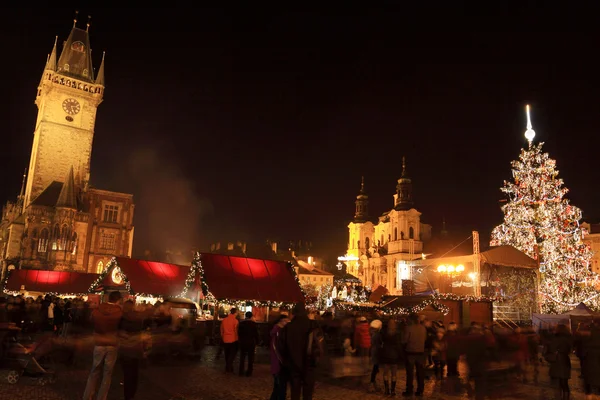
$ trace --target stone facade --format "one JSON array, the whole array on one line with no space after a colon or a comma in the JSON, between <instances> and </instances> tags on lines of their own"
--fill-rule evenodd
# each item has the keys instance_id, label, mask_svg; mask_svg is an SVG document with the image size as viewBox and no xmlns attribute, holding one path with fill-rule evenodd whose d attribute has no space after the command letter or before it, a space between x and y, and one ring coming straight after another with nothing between
<instances>
[{"instance_id":1,"label":"stone facade","mask_svg":"<svg viewBox=\"0 0 600 400\"><path fill-rule=\"evenodd\" d=\"M24 177L23 186L16 202L9 202L4 206L0 226L0 261L3 268L27 268L100 272L112 256L131 256L133 240L133 195L96 189L90 186L90 162L97 109L104 96L104 57L96 77L93 72L88 31L74 26L58 58L56 41L44 69L35 100L38 111L28 172Z\"/></svg>"},{"instance_id":2,"label":"stone facade","mask_svg":"<svg viewBox=\"0 0 600 400\"><path fill-rule=\"evenodd\" d=\"M385 286L391 294L401 294L402 280L411 279L410 270L406 265L406 261L422 258L423 243L431 238L431 226L420 222L421 213L413 207L412 192L412 182L406 173L406 165L403 158L403 170L402 175L398 182L394 196L394 208L381 215L376 222L370 220L368 210L368 197L364 189L364 179L356 203L356 211L353 221L348 225L349 231L349 238L347 256L356 261L347 261L347 272L359 278L364 285L372 287Z\"/></svg>"}]
</instances>

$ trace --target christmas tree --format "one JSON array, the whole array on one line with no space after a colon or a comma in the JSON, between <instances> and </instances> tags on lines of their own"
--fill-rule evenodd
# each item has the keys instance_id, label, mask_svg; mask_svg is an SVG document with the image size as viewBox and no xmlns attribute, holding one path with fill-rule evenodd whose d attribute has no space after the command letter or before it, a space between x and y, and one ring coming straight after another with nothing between
<instances>
[{"instance_id":1,"label":"christmas tree","mask_svg":"<svg viewBox=\"0 0 600 400\"><path fill-rule=\"evenodd\" d=\"M550 158L548 154L542 152L543 143L533 144L535 133L532 128L529 113L529 106L527 106L527 130L525 135L529 142L528 149L522 149L518 160L512 162L512 171L514 182L505 181L502 190L508 196L508 202L502 207L505 222L493 229L491 245L511 245L534 258L539 259L540 270L539 297L543 313L561 313L571 309L582 302L594 308L598 308L598 293L594 287L598 276L590 271L590 261L593 254L589 246L581 241L586 233L579 225L581 210L569 203L565 196L568 190L557 176L556 161Z\"/></svg>"}]
</instances>

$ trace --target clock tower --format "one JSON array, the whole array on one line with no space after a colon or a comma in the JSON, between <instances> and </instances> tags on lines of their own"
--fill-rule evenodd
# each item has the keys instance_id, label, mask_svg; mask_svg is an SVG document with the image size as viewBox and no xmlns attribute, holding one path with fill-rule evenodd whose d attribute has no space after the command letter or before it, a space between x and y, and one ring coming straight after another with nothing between
<instances>
[{"instance_id":1,"label":"clock tower","mask_svg":"<svg viewBox=\"0 0 600 400\"><path fill-rule=\"evenodd\" d=\"M85 187L89 179L91 155L97 108L102 101L104 92L104 55L96 77L93 69L89 36L89 23L86 30L78 28L75 21L73 27L58 56L56 39L52 51L47 60L42 77L38 87L35 101L38 111L34 133L33 144L23 204L25 210L53 181L63 182L72 168L75 172L79 181Z\"/></svg>"}]
</instances>

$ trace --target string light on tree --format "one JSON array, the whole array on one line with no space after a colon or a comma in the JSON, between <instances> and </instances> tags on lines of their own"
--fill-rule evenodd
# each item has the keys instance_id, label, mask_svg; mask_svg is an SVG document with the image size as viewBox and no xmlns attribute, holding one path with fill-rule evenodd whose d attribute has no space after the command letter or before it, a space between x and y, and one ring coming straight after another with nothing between
<instances>
[{"instance_id":1,"label":"string light on tree","mask_svg":"<svg viewBox=\"0 0 600 400\"><path fill-rule=\"evenodd\" d=\"M586 233L580 226L581 210L570 204L568 199L564 198L568 191L561 179L557 178L556 160L550 159L548 153L542 153L543 143L533 144L535 133L532 127L528 105L527 109L527 129L524 135L528 141L528 149L522 149L518 159L512 162L513 182L505 181L502 190L508 197L508 202L502 207L505 222L493 229L491 245L511 245L540 261L541 282L539 290L542 312L560 313L568 310L583 302L597 309L599 293L588 283L596 281L597 275L591 272L589 266L593 252L582 240Z\"/></svg>"}]
</instances>

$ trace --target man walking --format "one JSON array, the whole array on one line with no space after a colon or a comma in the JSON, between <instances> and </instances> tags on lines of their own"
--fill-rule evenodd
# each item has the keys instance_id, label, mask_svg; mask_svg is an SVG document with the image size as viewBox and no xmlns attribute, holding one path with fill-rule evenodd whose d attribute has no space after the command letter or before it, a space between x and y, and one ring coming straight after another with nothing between
<instances>
[{"instance_id":1,"label":"man walking","mask_svg":"<svg viewBox=\"0 0 600 400\"><path fill-rule=\"evenodd\" d=\"M238 325L239 323L236 317L237 312L237 308L231 308L230 313L221 323L220 329L221 337L225 353L226 368L225 372L229 372L233 373L233 361L237 352L238 342Z\"/></svg>"},{"instance_id":2,"label":"man walking","mask_svg":"<svg viewBox=\"0 0 600 400\"><path fill-rule=\"evenodd\" d=\"M108 302L100 304L98 308L92 312L91 316L94 327L94 338L93 363L84 393L83 400L93 400L96 393L95 400L106 400L111 383L112 374L117 357L118 345L118 327L123 314L120 304L122 297L118 291L114 291L109 294ZM97 389L99 379L101 381L99 389Z\"/></svg>"},{"instance_id":3,"label":"man walking","mask_svg":"<svg viewBox=\"0 0 600 400\"><path fill-rule=\"evenodd\" d=\"M252 312L245 312L245 320L239 323L238 331L240 350L240 358L239 375L244 376L244 367L246 356L248 357L248 367L245 374L248 377L252 375L255 352L255 349L259 342L259 338L258 327L256 323L252 318L253 316Z\"/></svg>"},{"instance_id":4,"label":"man walking","mask_svg":"<svg viewBox=\"0 0 600 400\"><path fill-rule=\"evenodd\" d=\"M403 342L405 346L406 361L405 361L407 380L406 391L401 394L405 397L413 396L414 372L416 368L417 388L415 396L423 396L424 388L424 374L425 352L425 343L427 335L426 328L419 321L419 316L416 314L410 314L410 323L406 328L405 334L403 338Z\"/></svg>"},{"instance_id":5,"label":"man walking","mask_svg":"<svg viewBox=\"0 0 600 400\"><path fill-rule=\"evenodd\" d=\"M309 354L309 350L312 346L309 342L309 336L314 340L318 340L313 336L318 327L316 321L309 319L303 303L298 303L293 310L293 319L282 330L283 343L282 356L286 370L290 380L291 388L291 400L300 400L301 396L303 400L312 400L315 383L315 361Z\"/></svg>"}]
</instances>

